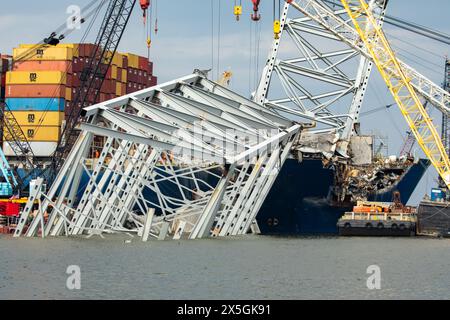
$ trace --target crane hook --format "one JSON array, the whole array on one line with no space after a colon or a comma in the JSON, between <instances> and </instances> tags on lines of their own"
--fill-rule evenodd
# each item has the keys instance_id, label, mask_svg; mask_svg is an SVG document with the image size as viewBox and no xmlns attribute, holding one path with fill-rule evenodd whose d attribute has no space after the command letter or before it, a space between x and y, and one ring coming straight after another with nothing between
<instances>
[{"instance_id":1,"label":"crane hook","mask_svg":"<svg viewBox=\"0 0 450 320\"><path fill-rule=\"evenodd\" d=\"M140 0L140 5L143 11L143 15L144 25L145 25L147 13L147 11L150 6L150 0Z\"/></svg>"},{"instance_id":2,"label":"crane hook","mask_svg":"<svg viewBox=\"0 0 450 320\"><path fill-rule=\"evenodd\" d=\"M253 9L254 13L251 15L251 19L254 21L258 21L260 20L261 16L258 12L259 12L259 8L260 0L252 0L253 5Z\"/></svg>"}]
</instances>

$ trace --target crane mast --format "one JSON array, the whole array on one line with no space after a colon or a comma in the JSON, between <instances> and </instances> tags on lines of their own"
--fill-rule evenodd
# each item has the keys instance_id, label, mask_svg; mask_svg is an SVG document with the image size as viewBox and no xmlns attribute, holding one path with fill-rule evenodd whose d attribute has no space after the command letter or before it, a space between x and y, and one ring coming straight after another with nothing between
<instances>
[{"instance_id":1,"label":"crane mast","mask_svg":"<svg viewBox=\"0 0 450 320\"><path fill-rule=\"evenodd\" d=\"M416 139L418 143L437 171L447 187L450 185L450 162L449 157L439 134L431 119L420 100L418 95L411 84L411 79L407 77L396 56L382 30L377 24L367 3L363 0L341 0L344 7L350 17L361 40L369 53L372 57L389 89ZM415 121L420 117L422 121Z\"/></svg>"},{"instance_id":2,"label":"crane mast","mask_svg":"<svg viewBox=\"0 0 450 320\"><path fill-rule=\"evenodd\" d=\"M80 84L74 96L72 110L66 119L66 126L63 131L57 147L52 159L51 171L48 176L52 179L56 176L58 170L75 143L79 133L76 127L80 121L82 108L94 104L98 101L99 93L107 73L129 20L136 1L137 0L111 0L108 5L106 13L102 22L101 27L97 36L94 49L89 59L89 63L80 75Z\"/></svg>"}]
</instances>

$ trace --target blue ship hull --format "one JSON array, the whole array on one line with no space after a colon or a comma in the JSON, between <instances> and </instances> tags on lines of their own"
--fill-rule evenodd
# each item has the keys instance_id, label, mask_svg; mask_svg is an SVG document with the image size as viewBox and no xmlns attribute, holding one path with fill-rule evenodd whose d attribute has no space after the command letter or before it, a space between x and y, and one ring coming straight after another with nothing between
<instances>
[{"instance_id":1,"label":"blue ship hull","mask_svg":"<svg viewBox=\"0 0 450 320\"><path fill-rule=\"evenodd\" d=\"M299 235L338 234L337 222L343 213L352 209L353 204L351 203L337 205L331 201L330 191L334 183L334 169L324 168L321 160L305 160L301 163L294 159L288 159L285 163L272 188L263 204L257 217L258 224L262 234ZM401 178L394 188L386 191L371 195L368 200L373 201L391 201L394 190L400 191L404 204L408 201L418 183L429 165L429 160L421 160L416 164L412 165ZM182 198L179 189L169 182L163 182L158 185L161 193L176 198ZM89 181L89 176L84 172L77 195L78 202L82 196L85 188ZM144 187L143 194L147 201L158 203L158 195ZM209 179L208 184L213 185L217 184L217 179ZM180 181L190 188L190 180ZM158 208L155 213L162 214ZM134 209L139 212L139 205ZM189 198L189 194L184 195Z\"/></svg>"},{"instance_id":2,"label":"blue ship hull","mask_svg":"<svg viewBox=\"0 0 450 320\"><path fill-rule=\"evenodd\" d=\"M257 217L258 224L262 234L295 235L333 235L338 234L337 221L347 211L351 211L354 204L350 203L339 205L332 203L330 194L334 181L334 169L324 168L321 160L304 160L301 164L294 159L288 159L282 169ZM392 193L396 190L400 191L403 203L407 202L429 165L429 160L421 160L411 166L403 175L398 183L392 188L369 196L368 201L392 201Z\"/></svg>"}]
</instances>

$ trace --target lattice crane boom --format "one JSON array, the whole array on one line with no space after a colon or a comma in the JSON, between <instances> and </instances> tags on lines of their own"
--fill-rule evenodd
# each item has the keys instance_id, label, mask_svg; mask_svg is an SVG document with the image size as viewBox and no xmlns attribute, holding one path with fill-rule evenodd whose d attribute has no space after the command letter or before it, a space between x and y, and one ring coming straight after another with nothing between
<instances>
[{"instance_id":1,"label":"lattice crane boom","mask_svg":"<svg viewBox=\"0 0 450 320\"><path fill-rule=\"evenodd\" d=\"M340 0L351 19L360 38L379 70L382 77L386 83L418 143L432 163L445 183L448 188L450 184L450 161L440 136L430 117L421 102L417 93L411 84L411 79L407 75L397 59L395 54L391 47L382 30L377 24L367 3L363 0ZM421 117L421 121L417 121L418 117Z\"/></svg>"}]
</instances>

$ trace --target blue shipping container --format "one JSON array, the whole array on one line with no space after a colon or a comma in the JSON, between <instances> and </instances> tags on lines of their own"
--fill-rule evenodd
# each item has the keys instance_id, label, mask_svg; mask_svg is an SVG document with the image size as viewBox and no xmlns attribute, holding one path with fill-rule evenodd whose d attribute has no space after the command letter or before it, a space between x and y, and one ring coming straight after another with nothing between
<instances>
[{"instance_id":1,"label":"blue shipping container","mask_svg":"<svg viewBox=\"0 0 450 320\"><path fill-rule=\"evenodd\" d=\"M7 98L6 102L8 106L11 111L60 111L60 112L64 111L65 103L65 99L59 98Z\"/></svg>"}]
</instances>

